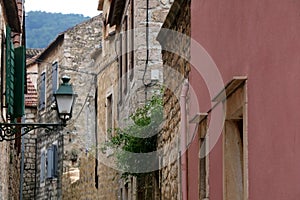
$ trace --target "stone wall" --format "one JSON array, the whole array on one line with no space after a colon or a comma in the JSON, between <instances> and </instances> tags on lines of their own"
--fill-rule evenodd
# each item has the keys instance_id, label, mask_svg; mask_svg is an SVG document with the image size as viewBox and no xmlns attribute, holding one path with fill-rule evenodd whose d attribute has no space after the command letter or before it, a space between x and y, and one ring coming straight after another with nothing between
<instances>
[{"instance_id":1,"label":"stone wall","mask_svg":"<svg viewBox=\"0 0 300 200\"><path fill-rule=\"evenodd\" d=\"M114 61L115 56L113 47L114 41L111 37L111 40L103 41L106 43L110 43L111 48L107 48L105 54L102 54L103 58L98 61L101 61L99 65L102 70L97 79L97 126L97 136L98 146L97 150L98 166L98 183L99 199L118 199L119 193L119 181L120 177L119 173L116 169L115 161L108 151L102 151L102 147L104 146L105 142L109 140L110 136L108 133L108 119L111 120L111 128L117 128L118 126L117 115L118 117L118 108L117 110L118 102L118 67L117 62ZM112 113L109 119L108 112L108 104L107 99L109 95L112 103ZM112 62L111 64L107 65L108 62ZM113 131L111 135L115 135Z\"/></svg>"},{"instance_id":2,"label":"stone wall","mask_svg":"<svg viewBox=\"0 0 300 200\"><path fill-rule=\"evenodd\" d=\"M0 155L1 153L0 162L0 174L1 178L0 187L0 199L3 200L8 199L8 189L7 184L9 180L8 166L10 157L9 150L9 144L5 142L1 142L0 145Z\"/></svg>"},{"instance_id":3,"label":"stone wall","mask_svg":"<svg viewBox=\"0 0 300 200\"><path fill-rule=\"evenodd\" d=\"M58 36L54 42L43 52L40 58L42 61L39 67L39 74L46 70L46 89L47 97L45 110L39 110L39 118L40 122L58 122L56 111L50 109L53 102L52 97L52 63L58 62L58 69L59 77L66 75L70 76L74 91L77 95L76 101L73 108L73 116L64 129L58 132L47 133L41 132L38 133L38 153L37 165L40 169L40 159L42 149L46 149L55 142L58 146L58 153L59 157L58 166L58 178L47 179L42 184L39 179L40 171L38 168L38 190L37 199L48 199L50 198L61 199L64 194L67 198L69 190L62 191L62 189L69 186L67 181L63 182L62 176L70 171L84 169L81 162L88 154L93 154L94 163L96 158L93 152L95 149L95 115L96 111L95 106L95 94L97 67L93 56L97 53L102 36L102 21L101 14L73 27ZM78 176L74 178L83 182L89 182L91 178L86 178L80 171L81 177ZM95 190L96 181L94 177L94 188Z\"/></svg>"},{"instance_id":4,"label":"stone wall","mask_svg":"<svg viewBox=\"0 0 300 200\"><path fill-rule=\"evenodd\" d=\"M147 99L151 98L153 91L159 89L163 79L163 74L161 54L161 47L155 39L173 1L159 0L150 0L147 11L147 1L142 0L126 1L125 8L125 12L120 23L115 27L110 27L106 24L104 28L105 36L103 39L103 51L100 57L103 63L100 66L106 66L105 70L98 76L98 128L98 140L100 144L109 139L107 135L107 122L106 99L110 92L113 96L113 124L112 128L125 127L129 117L138 107L142 107ZM118 191L118 198L131 199L138 199L137 192L139 183L136 179L132 177L128 184L114 178L117 174L111 168L115 162L111 158L110 153L99 151L99 172L100 170L99 179L107 183L110 182L115 186ZM103 190L101 193L103 198L109 197L114 199L117 197L110 197L111 192L109 189L100 187L100 180L99 183L99 189ZM103 6L103 17L108 16L109 12L110 1L105 0ZM149 55L147 58L147 42L146 30L147 22L149 27L149 34L148 43ZM151 77L151 71L155 70L157 77ZM145 17L148 10L148 23ZM108 62L113 62L107 66ZM118 9L122 8L114 6Z\"/></svg>"},{"instance_id":5,"label":"stone wall","mask_svg":"<svg viewBox=\"0 0 300 200\"><path fill-rule=\"evenodd\" d=\"M20 159L17 147L16 149L13 141L9 142L5 141L1 141L0 144L0 200L19 199L19 189L20 183L19 185L20 175ZM3 3L1 0L0 11L1 9L0 16L0 26L1 30L0 37L0 43L2 47L0 50L0 55L3 62L0 67L2 75L1 74L0 79L4 78L1 82L4 85L1 85L2 91L1 98L1 103L3 106L0 112L1 117L0 122L7 122L6 109L4 106L5 104L5 96L2 95L5 91L5 51L5 40L6 34L5 36L6 25L8 25L8 16L11 21L16 20L12 18L19 16L14 16L14 12L6 13L8 8L5 8ZM18 43L17 36L14 38Z\"/></svg>"},{"instance_id":6,"label":"stone wall","mask_svg":"<svg viewBox=\"0 0 300 200\"><path fill-rule=\"evenodd\" d=\"M163 84L163 64L161 56L161 47L156 38L161 27L173 2L168 0L149 0L149 4L147 7L147 1L143 0L133 1L129 1L129 5L127 11L124 15L128 17L128 27L129 43L133 43L133 48L128 50L128 73L124 74L123 75L122 79L127 79L126 92L119 92L121 95L119 107L119 117L118 119L120 127L126 126L126 120L137 108L141 107L153 96L154 92L160 89ZM152 179L154 173L143 179L136 179L136 184L134 190L136 191L136 195L129 195L127 199L147 199L150 195L152 199L159 199L159 192L155 181L147 181ZM126 190L123 183L122 191ZM133 33L133 38L129 37ZM148 37L147 34L147 25L148 27ZM130 182L128 188L131 188ZM148 13L148 20L147 17L147 11ZM122 31L125 31L123 27Z\"/></svg>"},{"instance_id":7,"label":"stone wall","mask_svg":"<svg viewBox=\"0 0 300 200\"><path fill-rule=\"evenodd\" d=\"M10 153L9 172L9 194L8 199L10 200L19 199L19 195L20 177L20 154L15 151L14 150L14 144L11 143L10 146Z\"/></svg>"},{"instance_id":8,"label":"stone wall","mask_svg":"<svg viewBox=\"0 0 300 200\"><path fill-rule=\"evenodd\" d=\"M96 109L95 104L96 82L97 74L99 70L97 65L95 63L95 55L99 51L102 37L102 16L100 15L77 25L66 31L64 35L63 52L63 58L61 62L62 67L61 75L65 74L71 77L71 81L73 85L73 90L77 95L75 105L73 109L73 117L70 123L68 135L65 137L64 144L64 152L67 159L64 164L64 172L68 171L69 168L79 167L79 161L81 156L85 157L86 153L94 150L96 144L95 143Z\"/></svg>"},{"instance_id":9,"label":"stone wall","mask_svg":"<svg viewBox=\"0 0 300 200\"><path fill-rule=\"evenodd\" d=\"M77 199L75 200L96 199L100 199L98 193L97 189L95 187L95 160L93 155L90 155L86 157L81 157L79 171L80 169L80 177L78 181L73 182L71 176L72 178L72 173L65 173L63 179L63 194L62 199L66 200L70 200Z\"/></svg>"},{"instance_id":10,"label":"stone wall","mask_svg":"<svg viewBox=\"0 0 300 200\"><path fill-rule=\"evenodd\" d=\"M10 147L9 142L0 142L0 188L0 198L1 200L5 200L8 199L9 195L8 185L9 179L9 172L10 152ZM0 26L3 30L6 23L3 15L1 12L0 17ZM0 36L1 40L0 41L4 41L5 40L5 36L4 33L1 33ZM1 115L4 116L5 116L5 110L3 109L1 109ZM1 54L1 57L5 57L5 53L0 50ZM0 5L0 9L3 10L4 10L2 6L3 5ZM3 122L3 121L2 117L0 121ZM1 69L4 66L0 66Z\"/></svg>"},{"instance_id":11,"label":"stone wall","mask_svg":"<svg viewBox=\"0 0 300 200\"><path fill-rule=\"evenodd\" d=\"M190 38L183 35L190 36L190 1L186 0L175 0L171 8L163 27L177 32L180 34L160 34L158 38L163 48L162 55L164 66L164 82L167 86L164 96L164 112L165 118L164 127L158 140L158 148L164 148L161 166L160 188L161 190L162 199L181 199L180 173L180 161L179 157L180 137L180 111L179 98L184 78L187 78L190 70L189 57ZM185 56L188 59L184 59Z\"/></svg>"},{"instance_id":12,"label":"stone wall","mask_svg":"<svg viewBox=\"0 0 300 200\"><path fill-rule=\"evenodd\" d=\"M41 157L43 153L46 154L48 148L55 142L58 144L59 150L59 155L62 156L63 146L62 133L58 131L44 132L46 131L42 129L37 129L37 156L36 160L37 166L37 182L36 199L45 199L54 198L58 199L61 193L62 157L58 158L58 177L49 179L45 178L42 181L41 176ZM61 48L62 46L63 37L60 37L56 42L55 46L51 48L51 51L45 52L42 56L38 58L41 62L39 63L38 72L38 77L37 92L40 99L40 94L41 82L40 78L42 73L45 72L46 80L46 104L44 108L40 109L38 104L37 123L55 123L59 121L55 111L51 109L51 104L53 103L52 94L52 63L56 61L62 60L63 56ZM44 156L47 157L47 155ZM45 169L46 172L46 166Z\"/></svg>"},{"instance_id":13,"label":"stone wall","mask_svg":"<svg viewBox=\"0 0 300 200\"><path fill-rule=\"evenodd\" d=\"M132 11L131 6L132 1L130 1L129 8L125 14L128 16L128 24L134 23L133 24L134 29L132 31L130 26L128 27L129 33L134 35L133 40L129 37L129 43L132 41L134 45L133 50L133 66L131 69L131 56L129 51L128 65L129 69L128 73L123 75L123 78L127 78L127 92L123 94L119 110L120 110L119 120L121 126L123 123L121 119L128 118L130 114L143 105L147 99L151 98L153 91L158 89L161 87L163 80L163 74L161 54L161 47L156 38L169 10L170 7L173 1L159 0L149 0L148 13L148 25L149 29L148 36L148 48L147 45L146 27L147 21L147 1L141 0L133 1L134 5L133 6L134 17L132 20L131 15ZM147 57L147 47L149 52ZM151 73L155 73L157 75L151 75Z\"/></svg>"},{"instance_id":14,"label":"stone wall","mask_svg":"<svg viewBox=\"0 0 300 200\"><path fill-rule=\"evenodd\" d=\"M9 180L8 172L9 156L9 143L5 142L0 142L0 186L0 199L3 200L8 199L8 189L7 184ZM0 17L0 27L4 29L5 21L3 14L1 14ZM5 36L2 32L0 35L1 40L0 41L3 41L5 38ZM0 50L1 54L1 58L2 57L5 55L1 48ZM1 109L1 113L3 116L4 112L3 114L4 109ZM0 7L0 8L2 12L3 8L1 4ZM1 69L4 66L0 66ZM1 122L3 122L3 119L1 119ZM1 76L0 79L2 78Z\"/></svg>"},{"instance_id":15,"label":"stone wall","mask_svg":"<svg viewBox=\"0 0 300 200\"><path fill-rule=\"evenodd\" d=\"M22 193L23 195L23 199L26 200L34 199L36 190L36 157L37 159L36 152L37 145L36 140L36 131L31 131L31 132L25 135L24 138L24 166L23 185L23 189ZM25 108L26 123L35 123L36 117L36 112L37 112L36 108Z\"/></svg>"}]
</instances>

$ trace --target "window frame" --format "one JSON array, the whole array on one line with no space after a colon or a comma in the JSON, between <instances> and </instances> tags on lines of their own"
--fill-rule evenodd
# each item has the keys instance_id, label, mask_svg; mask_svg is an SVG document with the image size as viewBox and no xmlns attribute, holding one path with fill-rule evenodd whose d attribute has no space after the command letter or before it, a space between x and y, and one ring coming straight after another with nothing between
<instances>
[{"instance_id":1,"label":"window frame","mask_svg":"<svg viewBox=\"0 0 300 200\"><path fill-rule=\"evenodd\" d=\"M110 91L109 91L106 96L106 139L107 141L110 140L113 135L114 131L113 130L114 126L113 122L114 116L113 107L114 102L113 93ZM111 129L111 132L109 132L109 129Z\"/></svg>"},{"instance_id":2,"label":"window frame","mask_svg":"<svg viewBox=\"0 0 300 200\"><path fill-rule=\"evenodd\" d=\"M207 133L208 123L208 113L200 113L199 117L198 130L199 150L198 173L199 171L198 183L199 199L204 199L209 198L209 155L208 157L209 149L209 138ZM204 169L201 168L204 167ZM204 184L204 186L201 185Z\"/></svg>"},{"instance_id":3,"label":"window frame","mask_svg":"<svg viewBox=\"0 0 300 200\"><path fill-rule=\"evenodd\" d=\"M222 148L223 156L222 154L223 159L222 164L223 162L223 199L227 199L226 196L227 188L225 162L226 162L225 158L226 148L225 150L226 134L226 123L234 121L242 120L242 125L241 130L242 132L240 136L242 144L242 162L241 166L243 187L243 191L242 198L247 200L249 196L248 171L248 128L247 130L248 124L248 113L248 108L247 104L248 100L247 91L247 76L235 76L225 87L226 99L221 100L226 107L226 115L223 133L222 134ZM236 127L238 129L240 129L237 125Z\"/></svg>"},{"instance_id":4,"label":"window frame","mask_svg":"<svg viewBox=\"0 0 300 200\"><path fill-rule=\"evenodd\" d=\"M40 183L45 183L46 177L46 152L45 148L42 148L41 152L40 156L41 154L40 161Z\"/></svg>"},{"instance_id":5,"label":"window frame","mask_svg":"<svg viewBox=\"0 0 300 200\"><path fill-rule=\"evenodd\" d=\"M46 178L49 179L57 178L58 176L58 147L57 143L58 142L54 143L47 148L47 158L46 156L47 162L47 167L46 174L47 174Z\"/></svg>"},{"instance_id":6,"label":"window frame","mask_svg":"<svg viewBox=\"0 0 300 200\"><path fill-rule=\"evenodd\" d=\"M46 71L43 71L40 76L40 80L39 95L39 107L38 105L39 110L44 110L46 107L46 80L47 79L46 76Z\"/></svg>"},{"instance_id":7,"label":"window frame","mask_svg":"<svg viewBox=\"0 0 300 200\"><path fill-rule=\"evenodd\" d=\"M59 82L59 75L58 70L59 66L58 61L54 61L52 64L52 102L56 101L55 100L54 95L58 88Z\"/></svg>"},{"instance_id":8,"label":"window frame","mask_svg":"<svg viewBox=\"0 0 300 200\"><path fill-rule=\"evenodd\" d=\"M129 61L129 68L130 72L129 77L130 81L133 81L134 73L134 32L135 25L134 16L134 0L130 0L130 16L129 21L130 25L130 29L129 33L130 33L129 39L130 41L129 48L130 52Z\"/></svg>"}]
</instances>

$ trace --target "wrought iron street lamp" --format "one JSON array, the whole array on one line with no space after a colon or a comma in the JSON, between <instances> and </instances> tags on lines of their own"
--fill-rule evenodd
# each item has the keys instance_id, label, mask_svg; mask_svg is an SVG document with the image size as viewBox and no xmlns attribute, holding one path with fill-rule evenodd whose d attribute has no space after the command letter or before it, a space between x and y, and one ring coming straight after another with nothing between
<instances>
[{"instance_id":1,"label":"wrought iron street lamp","mask_svg":"<svg viewBox=\"0 0 300 200\"><path fill-rule=\"evenodd\" d=\"M54 95L56 104L56 109L58 113L58 117L59 117L62 123L0 123L0 142L5 140L9 141L22 136L26 134L35 129L43 128L47 132L60 130L61 128L66 126L66 122L71 119L72 115L72 110L74 102L75 97L72 86L69 82L71 78L67 76L63 76L62 79L63 82L58 89ZM20 133L21 127L22 129L21 135L16 133Z\"/></svg>"}]
</instances>

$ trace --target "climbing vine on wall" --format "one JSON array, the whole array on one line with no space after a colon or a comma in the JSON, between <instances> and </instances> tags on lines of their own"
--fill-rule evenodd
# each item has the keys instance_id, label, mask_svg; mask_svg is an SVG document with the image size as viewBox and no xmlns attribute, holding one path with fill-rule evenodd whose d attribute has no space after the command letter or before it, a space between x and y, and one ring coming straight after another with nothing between
<instances>
[{"instance_id":1,"label":"climbing vine on wall","mask_svg":"<svg viewBox=\"0 0 300 200\"><path fill-rule=\"evenodd\" d=\"M157 145L157 138L163 118L163 98L162 100L163 88L158 92L153 94L150 100L149 100L141 107L135 110L129 117L129 122L127 126L121 128L117 128L109 131L115 132L110 141L106 142L105 148L112 148L116 156L116 161L119 168L123 173L123 178L129 177L127 175L139 176L142 174L137 172L140 165L151 165L156 164L150 159L145 159L141 160L133 153L138 153L145 154L151 152L155 152Z\"/></svg>"}]
</instances>

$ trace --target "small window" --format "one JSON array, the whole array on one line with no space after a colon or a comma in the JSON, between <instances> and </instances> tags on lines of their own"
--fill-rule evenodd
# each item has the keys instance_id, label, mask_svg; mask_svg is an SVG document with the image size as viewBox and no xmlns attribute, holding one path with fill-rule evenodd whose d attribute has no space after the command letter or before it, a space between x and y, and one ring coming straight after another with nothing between
<instances>
[{"instance_id":1,"label":"small window","mask_svg":"<svg viewBox=\"0 0 300 200\"><path fill-rule=\"evenodd\" d=\"M245 78L235 78L226 88L227 99L222 103L226 104L226 118L224 126L223 137L223 163L224 171L223 178L224 198L225 200L238 199L244 199L247 194L247 184L248 180L247 175L247 148L245 148L244 142L247 143L247 130L245 125L247 117L247 113L246 94L247 96Z\"/></svg>"},{"instance_id":2,"label":"small window","mask_svg":"<svg viewBox=\"0 0 300 200\"><path fill-rule=\"evenodd\" d=\"M52 101L54 101L55 100L54 95L58 88L58 62L54 62L52 65Z\"/></svg>"},{"instance_id":3,"label":"small window","mask_svg":"<svg viewBox=\"0 0 300 200\"><path fill-rule=\"evenodd\" d=\"M200 121L198 130L199 140L199 166L199 193L199 199L208 199L209 197L208 178L209 169L209 165L208 152L209 152L208 145L209 143L207 135L207 115L206 113L201 115L200 116Z\"/></svg>"},{"instance_id":4,"label":"small window","mask_svg":"<svg viewBox=\"0 0 300 200\"><path fill-rule=\"evenodd\" d=\"M113 101L112 94L109 94L107 97L106 102L106 106L107 112L106 110L107 116L106 120L107 124L107 139L110 139L112 135L113 121Z\"/></svg>"},{"instance_id":5,"label":"small window","mask_svg":"<svg viewBox=\"0 0 300 200\"><path fill-rule=\"evenodd\" d=\"M45 157L46 157L45 152L43 149L41 153L40 168L40 182L44 182L45 178L45 168L46 164L45 160L46 162Z\"/></svg>"},{"instance_id":6,"label":"small window","mask_svg":"<svg viewBox=\"0 0 300 200\"><path fill-rule=\"evenodd\" d=\"M123 61L124 63L123 58L123 46L122 37L123 37L121 33L120 35L120 39L119 43L120 51L118 62L119 60L119 103L122 104L122 101L123 87Z\"/></svg>"},{"instance_id":7,"label":"small window","mask_svg":"<svg viewBox=\"0 0 300 200\"><path fill-rule=\"evenodd\" d=\"M130 67L129 65L130 69L130 81L134 80L133 79L134 73L134 0L131 0L130 3L130 34L129 38L130 40Z\"/></svg>"},{"instance_id":8,"label":"small window","mask_svg":"<svg viewBox=\"0 0 300 200\"><path fill-rule=\"evenodd\" d=\"M58 158L57 145L51 145L47 150L47 178L56 178L58 174L57 175L58 167Z\"/></svg>"},{"instance_id":9,"label":"small window","mask_svg":"<svg viewBox=\"0 0 300 200\"><path fill-rule=\"evenodd\" d=\"M45 108L46 104L46 75L44 71L41 75L41 83L40 88L39 103L39 108L40 110Z\"/></svg>"},{"instance_id":10,"label":"small window","mask_svg":"<svg viewBox=\"0 0 300 200\"><path fill-rule=\"evenodd\" d=\"M128 200L129 198L128 194L129 195L128 183L127 182L124 186L124 188L121 188L122 198L122 200Z\"/></svg>"},{"instance_id":11,"label":"small window","mask_svg":"<svg viewBox=\"0 0 300 200\"><path fill-rule=\"evenodd\" d=\"M128 49L128 18L126 15L124 19L123 26L122 43L122 69L123 73L121 74L124 76L120 78L122 78L123 86L123 93L126 94L127 92L128 74Z\"/></svg>"}]
</instances>

